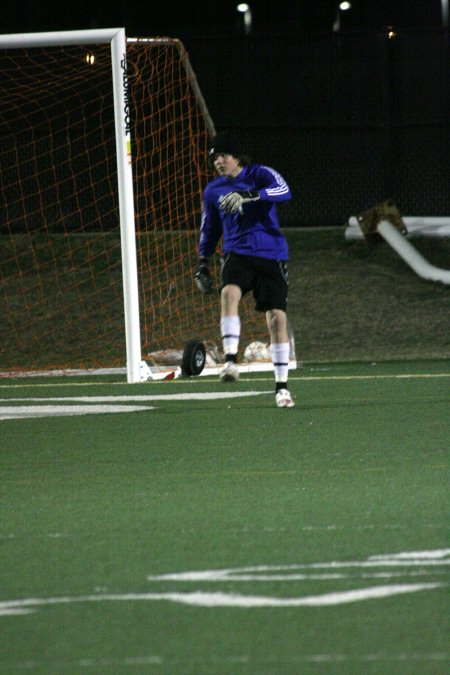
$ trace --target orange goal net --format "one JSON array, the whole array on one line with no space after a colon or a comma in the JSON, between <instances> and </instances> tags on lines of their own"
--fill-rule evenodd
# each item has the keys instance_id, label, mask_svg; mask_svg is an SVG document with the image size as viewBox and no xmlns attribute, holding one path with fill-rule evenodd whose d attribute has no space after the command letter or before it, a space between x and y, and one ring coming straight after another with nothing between
<instances>
[{"instance_id":1,"label":"orange goal net","mask_svg":"<svg viewBox=\"0 0 450 675\"><path fill-rule=\"evenodd\" d=\"M126 357L121 232L114 105L111 78L111 50L109 44L76 44L3 47L0 39L0 227L1 373L125 367ZM208 136L215 131L182 43L171 39L137 39L126 42L127 92L123 117L130 130L135 232L137 259L141 355L145 361L166 350L181 350L190 339L210 341L220 346L218 293L204 298L192 282L196 270L202 188L210 177L206 161ZM243 347L252 340L267 340L263 317L249 310L250 300L243 307Z\"/></svg>"}]
</instances>

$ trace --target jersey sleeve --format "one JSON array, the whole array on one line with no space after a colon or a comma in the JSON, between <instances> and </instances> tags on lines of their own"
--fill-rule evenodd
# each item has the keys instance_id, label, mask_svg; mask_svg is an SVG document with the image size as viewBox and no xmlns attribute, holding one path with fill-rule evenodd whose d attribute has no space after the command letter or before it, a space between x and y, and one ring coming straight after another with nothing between
<instances>
[{"instance_id":1,"label":"jersey sleeve","mask_svg":"<svg viewBox=\"0 0 450 675\"><path fill-rule=\"evenodd\" d=\"M207 191L205 191L202 206L202 211L200 235L199 248L199 257L209 257L214 254L218 243L222 235L222 222L219 214L217 208L213 205L208 197Z\"/></svg>"},{"instance_id":2,"label":"jersey sleeve","mask_svg":"<svg viewBox=\"0 0 450 675\"><path fill-rule=\"evenodd\" d=\"M278 172L271 168L266 166L261 165L258 167L257 174L258 184L263 187L258 187L261 201L266 201L280 203L291 200L291 192L288 185L282 176Z\"/></svg>"}]
</instances>

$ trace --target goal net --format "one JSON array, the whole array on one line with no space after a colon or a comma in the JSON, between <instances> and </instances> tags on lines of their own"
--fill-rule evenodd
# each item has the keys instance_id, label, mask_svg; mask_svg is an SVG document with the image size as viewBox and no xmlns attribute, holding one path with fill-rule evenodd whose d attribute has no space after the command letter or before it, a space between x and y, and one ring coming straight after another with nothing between
<instances>
[{"instance_id":1,"label":"goal net","mask_svg":"<svg viewBox=\"0 0 450 675\"><path fill-rule=\"evenodd\" d=\"M198 339L220 347L218 293L204 298L192 282L196 271L202 188L208 179L207 142L214 129L183 45L176 39L127 40L123 51L111 48L115 31L85 31L56 34L0 36L0 208L1 372L9 373L126 367L125 363L134 360L134 370L128 381L136 381L136 361L158 362L168 352L179 352L189 340ZM252 340L268 341L264 318L251 311L251 298L242 305L242 348Z\"/></svg>"}]
</instances>

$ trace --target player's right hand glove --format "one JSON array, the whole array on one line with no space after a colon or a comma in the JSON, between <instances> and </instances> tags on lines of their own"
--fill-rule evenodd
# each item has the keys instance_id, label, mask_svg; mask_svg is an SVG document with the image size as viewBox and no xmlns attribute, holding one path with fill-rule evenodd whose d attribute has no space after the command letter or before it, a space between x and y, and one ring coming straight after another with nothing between
<instances>
[{"instance_id":1,"label":"player's right hand glove","mask_svg":"<svg viewBox=\"0 0 450 675\"><path fill-rule=\"evenodd\" d=\"M204 294L210 294L213 289L213 282L207 264L203 263L200 263L199 268L195 275L195 282L200 291Z\"/></svg>"},{"instance_id":2,"label":"player's right hand glove","mask_svg":"<svg viewBox=\"0 0 450 675\"><path fill-rule=\"evenodd\" d=\"M260 199L260 195L258 191L238 191L229 193L222 197L220 201L220 209L227 213L235 214L242 206L242 204L253 201L256 201Z\"/></svg>"}]
</instances>

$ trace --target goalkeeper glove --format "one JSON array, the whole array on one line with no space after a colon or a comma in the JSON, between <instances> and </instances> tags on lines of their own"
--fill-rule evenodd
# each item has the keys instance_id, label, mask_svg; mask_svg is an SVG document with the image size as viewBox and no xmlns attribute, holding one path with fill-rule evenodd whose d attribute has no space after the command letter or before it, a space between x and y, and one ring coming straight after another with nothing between
<instances>
[{"instance_id":1,"label":"goalkeeper glove","mask_svg":"<svg viewBox=\"0 0 450 675\"><path fill-rule=\"evenodd\" d=\"M211 278L208 266L205 262L201 261L199 265L199 268L195 275L195 282L200 291L204 294L210 294L213 289L213 282Z\"/></svg>"},{"instance_id":2,"label":"goalkeeper glove","mask_svg":"<svg viewBox=\"0 0 450 675\"><path fill-rule=\"evenodd\" d=\"M260 194L256 191L240 191L238 192L233 192L226 195L221 199L220 204L220 208L226 213L230 213L234 214L241 208L242 204L248 202L252 201L256 201L260 199Z\"/></svg>"}]
</instances>

